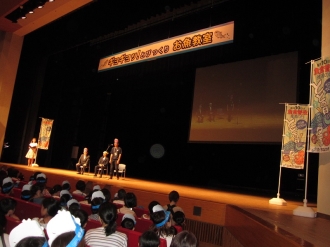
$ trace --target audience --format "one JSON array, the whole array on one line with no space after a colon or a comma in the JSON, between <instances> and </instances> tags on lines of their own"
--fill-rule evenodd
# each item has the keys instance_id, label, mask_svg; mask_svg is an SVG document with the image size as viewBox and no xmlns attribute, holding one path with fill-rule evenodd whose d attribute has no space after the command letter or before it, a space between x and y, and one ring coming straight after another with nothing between
<instances>
[{"instance_id":1,"label":"audience","mask_svg":"<svg viewBox=\"0 0 330 247\"><path fill-rule=\"evenodd\" d=\"M31 198L31 190L30 192L32 185L28 184L26 184L22 187L21 194L21 199L27 201Z\"/></svg>"},{"instance_id":2,"label":"audience","mask_svg":"<svg viewBox=\"0 0 330 247\"><path fill-rule=\"evenodd\" d=\"M42 227L46 228L47 225L50 220L57 214L58 210L60 210L60 205L59 201L52 197L47 197L42 201L41 208L41 218L34 218Z\"/></svg>"},{"instance_id":3,"label":"audience","mask_svg":"<svg viewBox=\"0 0 330 247\"><path fill-rule=\"evenodd\" d=\"M113 203L118 204L124 205L125 203L124 204L124 199L126 195L126 191L123 189L119 189L117 193L115 194L114 198Z\"/></svg>"},{"instance_id":4,"label":"audience","mask_svg":"<svg viewBox=\"0 0 330 247\"><path fill-rule=\"evenodd\" d=\"M109 202L111 199L111 194L110 190L106 189L108 188L104 188L100 190L102 191L102 192L105 197L105 202Z\"/></svg>"},{"instance_id":5,"label":"audience","mask_svg":"<svg viewBox=\"0 0 330 247\"><path fill-rule=\"evenodd\" d=\"M54 185L50 191L51 196L58 199L60 198L60 193L62 190L62 186L59 184L55 184L57 185Z\"/></svg>"},{"instance_id":6,"label":"audience","mask_svg":"<svg viewBox=\"0 0 330 247\"><path fill-rule=\"evenodd\" d=\"M67 203L67 208L70 212L75 209L80 209L80 203L75 199L70 199Z\"/></svg>"},{"instance_id":7,"label":"audience","mask_svg":"<svg viewBox=\"0 0 330 247\"><path fill-rule=\"evenodd\" d=\"M126 234L116 231L116 225L117 213L116 206L112 204L107 202L102 204L99 209L99 214L102 225L101 227L96 228L88 230L85 236L85 242L87 246L94 247L106 247L110 246L115 247L127 247L127 238Z\"/></svg>"},{"instance_id":8,"label":"audience","mask_svg":"<svg viewBox=\"0 0 330 247\"><path fill-rule=\"evenodd\" d=\"M4 213L0 211L0 247L2 242L3 244L1 245L9 246L9 236L6 232L5 234L5 230L7 223L7 219Z\"/></svg>"},{"instance_id":9,"label":"audience","mask_svg":"<svg viewBox=\"0 0 330 247\"><path fill-rule=\"evenodd\" d=\"M80 223L83 228L85 228L87 224L88 220L88 214L85 210L81 209L71 209L70 212L75 218L79 218L80 219Z\"/></svg>"},{"instance_id":10,"label":"audience","mask_svg":"<svg viewBox=\"0 0 330 247\"><path fill-rule=\"evenodd\" d=\"M102 192L103 191L96 191L92 194L91 203L91 209L92 213L89 217L89 219L98 220L99 220L99 210L100 206L104 203L105 198Z\"/></svg>"},{"instance_id":11,"label":"audience","mask_svg":"<svg viewBox=\"0 0 330 247\"><path fill-rule=\"evenodd\" d=\"M178 230L176 231L180 232L182 231L185 220L185 214L183 212L179 211L178 211L173 214L173 220L175 224L173 226Z\"/></svg>"},{"instance_id":12,"label":"audience","mask_svg":"<svg viewBox=\"0 0 330 247\"><path fill-rule=\"evenodd\" d=\"M150 219L150 215L152 212L153 214L153 208L154 206L159 204L160 206L160 203L156 201L151 201L148 206L149 214L149 215L145 214L142 215L142 218L146 219Z\"/></svg>"},{"instance_id":13,"label":"audience","mask_svg":"<svg viewBox=\"0 0 330 247\"><path fill-rule=\"evenodd\" d=\"M70 185L69 181L65 180L62 182L62 190L65 190L70 191L71 189L71 185Z\"/></svg>"},{"instance_id":14,"label":"audience","mask_svg":"<svg viewBox=\"0 0 330 247\"><path fill-rule=\"evenodd\" d=\"M72 199L72 196L68 190L62 190L60 193L60 205L63 209L67 209L67 202Z\"/></svg>"},{"instance_id":15,"label":"audience","mask_svg":"<svg viewBox=\"0 0 330 247\"><path fill-rule=\"evenodd\" d=\"M139 247L158 247L160 244L160 239L158 235L153 231L146 231L140 236L139 241Z\"/></svg>"},{"instance_id":16,"label":"audience","mask_svg":"<svg viewBox=\"0 0 330 247\"><path fill-rule=\"evenodd\" d=\"M192 233L188 231L183 231L179 233L178 233L172 241L170 247L197 247L198 245L197 239L195 235Z\"/></svg>"},{"instance_id":17,"label":"audience","mask_svg":"<svg viewBox=\"0 0 330 247\"><path fill-rule=\"evenodd\" d=\"M38 183L34 184L30 187L31 196L29 200L29 201L37 204L41 204L44 198L42 192L44 188L44 186L42 184Z\"/></svg>"},{"instance_id":18,"label":"audience","mask_svg":"<svg viewBox=\"0 0 330 247\"><path fill-rule=\"evenodd\" d=\"M86 194L84 192L86 188L86 183L84 181L80 180L78 180L76 184L76 190L71 193L74 194L78 194L76 195L86 196Z\"/></svg>"},{"instance_id":19,"label":"audience","mask_svg":"<svg viewBox=\"0 0 330 247\"><path fill-rule=\"evenodd\" d=\"M9 195L12 194L12 189L13 189L15 184L14 183L12 179L13 178L7 177L3 179L2 185L1 189L3 194Z\"/></svg>"},{"instance_id":20,"label":"audience","mask_svg":"<svg viewBox=\"0 0 330 247\"><path fill-rule=\"evenodd\" d=\"M17 203L16 200L13 199L9 197L8 198L4 198L0 200L0 213L8 217L10 217L18 221L20 221L19 217L16 214L15 216L15 211Z\"/></svg>"},{"instance_id":21,"label":"audience","mask_svg":"<svg viewBox=\"0 0 330 247\"><path fill-rule=\"evenodd\" d=\"M127 214L131 214L135 217L137 217L135 211L134 213L133 208L137 206L137 199L134 193L128 192L130 193L126 193L124 200L124 206L118 209L118 213Z\"/></svg>"},{"instance_id":22,"label":"audience","mask_svg":"<svg viewBox=\"0 0 330 247\"><path fill-rule=\"evenodd\" d=\"M40 184L43 188L42 189L42 194L44 197L48 197L51 196L51 195L47 188L46 189L47 178L45 174L44 173L40 173L36 175L36 180L35 178L36 183Z\"/></svg>"},{"instance_id":23,"label":"audience","mask_svg":"<svg viewBox=\"0 0 330 247\"><path fill-rule=\"evenodd\" d=\"M134 216L131 214L124 214L122 218L121 227L132 230L134 230L136 224L136 220Z\"/></svg>"}]
</instances>

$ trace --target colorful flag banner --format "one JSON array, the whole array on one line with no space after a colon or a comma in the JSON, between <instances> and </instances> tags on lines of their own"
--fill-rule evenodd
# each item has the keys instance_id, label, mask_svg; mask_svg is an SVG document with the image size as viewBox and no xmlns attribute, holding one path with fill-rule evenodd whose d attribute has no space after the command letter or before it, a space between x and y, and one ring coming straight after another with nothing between
<instances>
[{"instance_id":1,"label":"colorful flag banner","mask_svg":"<svg viewBox=\"0 0 330 247\"><path fill-rule=\"evenodd\" d=\"M282 150L281 167L296 169L304 169L305 156L306 144L306 140L308 121L308 105L302 105L298 104L292 105L286 104L284 118L284 122L282 144Z\"/></svg>"},{"instance_id":2,"label":"colorful flag banner","mask_svg":"<svg viewBox=\"0 0 330 247\"><path fill-rule=\"evenodd\" d=\"M48 150L49 144L52 129L53 121L55 120L50 119L42 118L40 129L39 137L38 142L38 148L41 149Z\"/></svg>"},{"instance_id":3,"label":"colorful flag banner","mask_svg":"<svg viewBox=\"0 0 330 247\"><path fill-rule=\"evenodd\" d=\"M330 58L321 59L316 61L312 61L311 66L312 79L310 91L311 96L310 97L311 114L310 121L310 147L309 152L316 153L330 152L330 114L329 110L330 104Z\"/></svg>"}]
</instances>

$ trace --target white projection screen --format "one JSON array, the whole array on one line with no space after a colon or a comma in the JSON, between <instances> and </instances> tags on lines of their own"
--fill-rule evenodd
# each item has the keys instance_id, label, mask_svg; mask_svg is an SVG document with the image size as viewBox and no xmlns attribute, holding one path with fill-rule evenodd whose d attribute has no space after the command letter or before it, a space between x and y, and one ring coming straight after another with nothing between
<instances>
[{"instance_id":1,"label":"white projection screen","mask_svg":"<svg viewBox=\"0 0 330 247\"><path fill-rule=\"evenodd\" d=\"M211 66L197 69L195 77L195 85L189 137L189 142L221 142L248 143L277 143L282 141L284 108L284 103L296 103L298 56L298 52L292 52L283 54L236 62Z\"/></svg>"}]
</instances>

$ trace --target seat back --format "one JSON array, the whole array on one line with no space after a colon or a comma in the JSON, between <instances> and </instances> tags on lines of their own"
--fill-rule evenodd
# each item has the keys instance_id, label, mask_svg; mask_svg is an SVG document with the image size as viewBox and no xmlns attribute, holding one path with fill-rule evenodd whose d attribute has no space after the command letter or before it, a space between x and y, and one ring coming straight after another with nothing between
<instances>
[{"instance_id":1,"label":"seat back","mask_svg":"<svg viewBox=\"0 0 330 247\"><path fill-rule=\"evenodd\" d=\"M143 208L138 207L134 207L133 210L136 214L138 218L141 218L143 214L145 214L149 215L149 210L147 210Z\"/></svg>"},{"instance_id":2,"label":"seat back","mask_svg":"<svg viewBox=\"0 0 330 247\"><path fill-rule=\"evenodd\" d=\"M22 189L20 188L13 188L12 193L14 194L11 194L12 197L21 199L21 195Z\"/></svg>"},{"instance_id":3,"label":"seat back","mask_svg":"<svg viewBox=\"0 0 330 247\"><path fill-rule=\"evenodd\" d=\"M83 201L85 200L85 196L74 193L72 193L72 196L74 200L75 198L78 202Z\"/></svg>"},{"instance_id":4,"label":"seat back","mask_svg":"<svg viewBox=\"0 0 330 247\"><path fill-rule=\"evenodd\" d=\"M91 219L88 219L85 229L85 233L86 232L91 229L97 228L102 226L102 223L101 225L100 221L95 220Z\"/></svg>"},{"instance_id":5,"label":"seat back","mask_svg":"<svg viewBox=\"0 0 330 247\"><path fill-rule=\"evenodd\" d=\"M80 203L80 208L87 212L88 215L91 215L92 213L91 209L91 205L90 204Z\"/></svg>"},{"instance_id":6,"label":"seat back","mask_svg":"<svg viewBox=\"0 0 330 247\"><path fill-rule=\"evenodd\" d=\"M137 218L136 220L135 231L143 233L144 232L150 229L150 228L153 223L151 220L141 218Z\"/></svg>"}]
</instances>

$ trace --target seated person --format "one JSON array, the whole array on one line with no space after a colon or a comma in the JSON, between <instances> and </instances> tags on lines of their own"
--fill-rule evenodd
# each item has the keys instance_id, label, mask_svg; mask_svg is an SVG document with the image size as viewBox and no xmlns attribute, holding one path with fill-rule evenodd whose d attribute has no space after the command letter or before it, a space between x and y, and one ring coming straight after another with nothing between
<instances>
[{"instance_id":1,"label":"seated person","mask_svg":"<svg viewBox=\"0 0 330 247\"><path fill-rule=\"evenodd\" d=\"M139 241L139 247L158 247L160 244L160 239L158 235L153 231L149 231L151 230L147 231L146 231L140 236Z\"/></svg>"},{"instance_id":2,"label":"seated person","mask_svg":"<svg viewBox=\"0 0 330 247\"><path fill-rule=\"evenodd\" d=\"M16 200L13 199L9 197L8 198L4 198L0 200L0 213L5 216L10 217L18 221L20 221L19 217L16 214L15 216L15 211L17 204Z\"/></svg>"},{"instance_id":3,"label":"seated person","mask_svg":"<svg viewBox=\"0 0 330 247\"><path fill-rule=\"evenodd\" d=\"M1 189L3 194L9 195L13 194L13 191L12 191L15 185L13 181L10 177L5 177L7 178L4 178L2 182L2 186Z\"/></svg>"},{"instance_id":4,"label":"seated person","mask_svg":"<svg viewBox=\"0 0 330 247\"><path fill-rule=\"evenodd\" d=\"M98 220L99 220L99 210L100 206L104 203L105 198L102 192L100 191L96 191L92 194L91 203L91 209L92 213L89 217L89 219Z\"/></svg>"},{"instance_id":5,"label":"seated person","mask_svg":"<svg viewBox=\"0 0 330 247\"><path fill-rule=\"evenodd\" d=\"M176 191L171 191L169 194L169 199L170 203L166 205L163 206L164 210L166 211L170 211L171 213L171 225L175 225L175 222L173 220L173 214L178 211L184 212L182 208L176 205L179 200L180 197L178 192Z\"/></svg>"},{"instance_id":6,"label":"seated person","mask_svg":"<svg viewBox=\"0 0 330 247\"><path fill-rule=\"evenodd\" d=\"M102 192L105 197L105 202L109 202L111 199L111 193L109 189L105 188L101 189Z\"/></svg>"},{"instance_id":7,"label":"seated person","mask_svg":"<svg viewBox=\"0 0 330 247\"><path fill-rule=\"evenodd\" d=\"M42 201L41 208L41 218L35 218L32 220L36 220L42 227L46 228L46 227L48 223L57 213L60 209L60 202L54 198L52 197L47 197Z\"/></svg>"},{"instance_id":8,"label":"seated person","mask_svg":"<svg viewBox=\"0 0 330 247\"><path fill-rule=\"evenodd\" d=\"M80 209L80 203L75 199L70 199L67 203L67 207L70 212L73 210L78 209Z\"/></svg>"},{"instance_id":9,"label":"seated person","mask_svg":"<svg viewBox=\"0 0 330 247\"><path fill-rule=\"evenodd\" d=\"M113 201L113 203L118 204L124 205L125 204L124 202L124 198L126 194L126 191L123 189L119 189L117 193L115 195Z\"/></svg>"},{"instance_id":10,"label":"seated person","mask_svg":"<svg viewBox=\"0 0 330 247\"><path fill-rule=\"evenodd\" d=\"M85 229L86 226L88 221L88 214L85 210L81 209L78 209L74 208L70 210L70 212L75 218L79 218L80 219L80 223L83 228Z\"/></svg>"},{"instance_id":11,"label":"seated person","mask_svg":"<svg viewBox=\"0 0 330 247\"><path fill-rule=\"evenodd\" d=\"M124 206L118 209L118 213L127 214L131 214L136 218L137 218L136 214L133 210L133 208L137 206L137 199L134 193L127 192L125 197L124 200Z\"/></svg>"},{"instance_id":12,"label":"seated person","mask_svg":"<svg viewBox=\"0 0 330 247\"><path fill-rule=\"evenodd\" d=\"M178 247L185 246L194 247L198 246L198 242L196 236L191 232L187 231L183 231L179 233L178 233L172 241L170 247Z\"/></svg>"},{"instance_id":13,"label":"seated person","mask_svg":"<svg viewBox=\"0 0 330 247\"><path fill-rule=\"evenodd\" d=\"M54 185L50 191L51 196L55 198L60 198L60 193L62 190L62 186L59 184L55 184L57 185Z\"/></svg>"},{"instance_id":14,"label":"seated person","mask_svg":"<svg viewBox=\"0 0 330 247\"><path fill-rule=\"evenodd\" d=\"M108 152L106 151L104 151L103 154L102 158L101 156L98 162L98 165L95 166L95 171L94 176L96 176L98 171L100 170L98 169L102 169L100 171L100 178L101 178L103 173L104 167L108 166L109 160L108 156L107 158Z\"/></svg>"},{"instance_id":15,"label":"seated person","mask_svg":"<svg viewBox=\"0 0 330 247\"><path fill-rule=\"evenodd\" d=\"M67 202L72 199L72 196L69 191L66 190L62 190L60 193L60 204L61 208L66 210L67 208Z\"/></svg>"},{"instance_id":16,"label":"seated person","mask_svg":"<svg viewBox=\"0 0 330 247\"><path fill-rule=\"evenodd\" d=\"M86 183L84 181L80 180L78 180L76 184L76 190L71 193L83 196L86 196L86 192L85 194L84 192L86 188Z\"/></svg>"},{"instance_id":17,"label":"seated person","mask_svg":"<svg viewBox=\"0 0 330 247\"><path fill-rule=\"evenodd\" d=\"M142 218L147 219L149 219L150 221L150 214L153 213L153 207L156 205L160 204L159 202L155 201L151 201L148 206L149 214L149 215L145 214L142 215Z\"/></svg>"},{"instance_id":18,"label":"seated person","mask_svg":"<svg viewBox=\"0 0 330 247\"><path fill-rule=\"evenodd\" d=\"M83 153L80 157L77 164L76 165L77 173L80 174L80 173L83 174L85 169L85 168L90 166L90 156L88 154L88 149L86 148L85 147ZM84 169L82 169L82 173L80 167L84 167Z\"/></svg>"},{"instance_id":19,"label":"seated person","mask_svg":"<svg viewBox=\"0 0 330 247\"><path fill-rule=\"evenodd\" d=\"M69 181L65 180L62 182L62 190L65 190L70 191L71 190L71 186Z\"/></svg>"},{"instance_id":20,"label":"seated person","mask_svg":"<svg viewBox=\"0 0 330 247\"><path fill-rule=\"evenodd\" d=\"M175 224L173 226L176 228L177 232L181 232L182 231L185 220L185 214L183 212L179 211L178 211L174 213L172 217L173 217L173 220Z\"/></svg>"},{"instance_id":21,"label":"seated person","mask_svg":"<svg viewBox=\"0 0 330 247\"><path fill-rule=\"evenodd\" d=\"M21 195L21 199L27 201L31 198L31 193L30 188L31 190L32 185L28 184L25 184L22 188Z\"/></svg>"},{"instance_id":22,"label":"seated person","mask_svg":"<svg viewBox=\"0 0 330 247\"><path fill-rule=\"evenodd\" d=\"M116 231L116 227L117 211L116 206L110 203L103 203L99 209L99 215L102 226L100 227L88 230L85 236L85 244L91 247L106 247L110 246L123 247L127 247L127 238L126 234Z\"/></svg>"},{"instance_id":23,"label":"seated person","mask_svg":"<svg viewBox=\"0 0 330 247\"><path fill-rule=\"evenodd\" d=\"M44 197L42 193L43 189L44 189L44 185L39 183L35 183L37 184L33 184L30 189L31 193L31 199L30 197L29 201L37 204L42 204Z\"/></svg>"},{"instance_id":24,"label":"seated person","mask_svg":"<svg viewBox=\"0 0 330 247\"><path fill-rule=\"evenodd\" d=\"M122 227L130 230L134 230L136 224L136 220L134 216L131 214L125 214L122 219L121 226Z\"/></svg>"},{"instance_id":25,"label":"seated person","mask_svg":"<svg viewBox=\"0 0 330 247\"><path fill-rule=\"evenodd\" d=\"M47 178L45 174L44 173L40 173L36 175L36 183L42 184L43 186L42 195L46 197L52 196L51 195L47 188L46 189Z\"/></svg>"}]
</instances>

